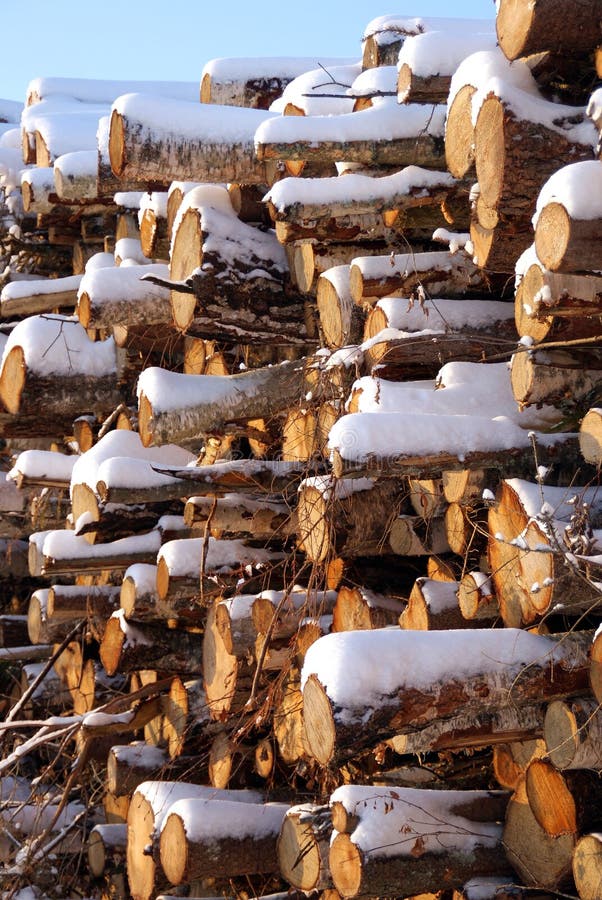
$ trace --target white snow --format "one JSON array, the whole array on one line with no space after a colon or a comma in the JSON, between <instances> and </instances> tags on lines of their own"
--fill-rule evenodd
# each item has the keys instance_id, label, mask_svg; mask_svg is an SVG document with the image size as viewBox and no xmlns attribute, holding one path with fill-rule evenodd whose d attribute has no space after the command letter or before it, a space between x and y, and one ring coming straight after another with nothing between
<instances>
[{"instance_id":1,"label":"white snow","mask_svg":"<svg viewBox=\"0 0 602 900\"><path fill-rule=\"evenodd\" d=\"M157 530L144 534L131 536L108 543L91 545L84 536L76 536L73 530L55 530L47 533L43 543L42 550L43 555L51 560L95 558L100 560L104 557L111 557L117 553L129 554L158 552L161 542L160 535Z\"/></svg>"},{"instance_id":2,"label":"white snow","mask_svg":"<svg viewBox=\"0 0 602 900\"><path fill-rule=\"evenodd\" d=\"M80 276L81 282L79 286L78 299L84 293L88 294L94 306L98 306L116 301L136 304L141 299L154 298L158 301L169 299L169 290L147 281L140 281L142 275L151 274L167 279L169 275L169 268L167 264L151 263L148 260L146 264L136 264L129 266L95 268Z\"/></svg>"},{"instance_id":3,"label":"white snow","mask_svg":"<svg viewBox=\"0 0 602 900\"><path fill-rule=\"evenodd\" d=\"M595 159L567 165L557 170L545 183L541 189L537 199L536 211L532 221L534 229L544 207L552 202L563 205L571 218L579 220L592 220L602 217L602 161Z\"/></svg>"},{"instance_id":4,"label":"white snow","mask_svg":"<svg viewBox=\"0 0 602 900\"><path fill-rule=\"evenodd\" d=\"M283 819L290 804L278 803L254 804L237 802L233 800L187 798L176 802L169 808L168 815L177 815L183 821L187 839L193 842L205 842L210 843L228 838L241 841L247 838L262 839L279 834Z\"/></svg>"},{"instance_id":5,"label":"white snow","mask_svg":"<svg viewBox=\"0 0 602 900\"><path fill-rule=\"evenodd\" d=\"M69 482L74 465L78 458L75 454L69 456L63 453L39 450L27 450L20 453L16 459L12 468L6 475L6 480L16 480L19 474L36 479L47 478L51 480Z\"/></svg>"},{"instance_id":6,"label":"white snow","mask_svg":"<svg viewBox=\"0 0 602 900\"><path fill-rule=\"evenodd\" d=\"M298 202L322 205L327 209L329 205L353 200L358 212L362 212L361 202L369 203L380 200L385 201L398 195L428 196L428 189L440 186L452 188L456 180L447 172L439 172L412 165L390 175L375 177L352 173L336 177L314 178L297 178L289 177L275 183L265 197L263 201L270 201L279 212L283 212L287 206Z\"/></svg>"},{"instance_id":7,"label":"white snow","mask_svg":"<svg viewBox=\"0 0 602 900\"><path fill-rule=\"evenodd\" d=\"M74 275L58 278L49 278L37 280L14 281L7 283L0 294L0 302L13 299L19 299L38 294L45 295L77 290L83 277L82 275Z\"/></svg>"},{"instance_id":8,"label":"white snow","mask_svg":"<svg viewBox=\"0 0 602 900\"><path fill-rule=\"evenodd\" d=\"M128 567L124 573L123 578L123 582L127 578L132 580L135 584L136 588L136 594L140 596L145 595L154 595L156 591L157 566L154 564L136 563Z\"/></svg>"},{"instance_id":9,"label":"white snow","mask_svg":"<svg viewBox=\"0 0 602 900\"><path fill-rule=\"evenodd\" d=\"M260 564L274 560L279 555L266 549L249 547L241 540L221 540L209 536L205 558L205 571L213 573L217 572L223 574L236 571L243 566ZM190 538L170 541L162 545L156 561L164 559L171 577L199 576L204 538Z\"/></svg>"},{"instance_id":10,"label":"white snow","mask_svg":"<svg viewBox=\"0 0 602 900\"><path fill-rule=\"evenodd\" d=\"M336 115L352 112L354 101L346 94L356 78L362 73L361 63L350 62L344 65L336 65L313 69L297 77L287 85L282 94L271 106L272 112L282 112L289 103L304 111L304 115Z\"/></svg>"},{"instance_id":11,"label":"white snow","mask_svg":"<svg viewBox=\"0 0 602 900\"><path fill-rule=\"evenodd\" d=\"M410 332L429 328L435 330L456 331L466 328L485 328L514 318L513 305L500 301L436 298L428 298L422 303L412 302L396 296L377 300L376 307L382 309L387 319L389 328Z\"/></svg>"},{"instance_id":12,"label":"white snow","mask_svg":"<svg viewBox=\"0 0 602 900\"><path fill-rule=\"evenodd\" d=\"M423 134L442 136L446 109L445 105L416 104L404 105L395 103L374 106L354 113L347 113L336 116L283 116L270 119L258 127L255 136L255 145L268 144L292 144L303 141L313 143L325 142L344 143L356 141L386 141L416 137Z\"/></svg>"},{"instance_id":13,"label":"white snow","mask_svg":"<svg viewBox=\"0 0 602 900\"><path fill-rule=\"evenodd\" d=\"M22 348L27 369L43 376L54 374L73 377L77 375L97 377L107 375L116 371L116 359L115 344L112 337L102 341L95 342L90 340L85 330L74 317L45 314L26 318L17 324L11 333L5 345L2 364L13 347L18 346Z\"/></svg>"},{"instance_id":14,"label":"white snow","mask_svg":"<svg viewBox=\"0 0 602 900\"><path fill-rule=\"evenodd\" d=\"M116 467L123 473L123 478L126 485L139 486L148 482L138 474L139 468L147 468L140 465L144 462L168 465L185 466L195 459L194 455L188 451L175 445L164 445L160 447L144 447L137 432L121 429L110 431L87 451L79 457L73 468L71 480L71 488L76 484L86 484L94 491L99 480L99 471L105 462L110 463L116 458L125 458L124 463L117 463Z\"/></svg>"},{"instance_id":15,"label":"white snow","mask_svg":"<svg viewBox=\"0 0 602 900\"><path fill-rule=\"evenodd\" d=\"M260 124L275 115L268 111L173 100L159 97L155 94L129 93L117 98L112 107L112 111L116 111L132 122L140 123L143 131L167 140L175 136L209 144L218 144L222 142L246 144L252 143L255 131Z\"/></svg>"},{"instance_id":16,"label":"white snow","mask_svg":"<svg viewBox=\"0 0 602 900\"><path fill-rule=\"evenodd\" d=\"M454 850L469 851L479 846L494 847L501 841L502 825L489 822L475 822L453 812L449 807L455 802L460 806L467 801L472 792L447 790L443 791L414 788L393 788L374 786L345 785L336 789L330 797L330 803L341 802L349 812L359 817L359 822L351 836L351 841L372 857L411 856L415 853L448 853ZM484 793L475 791L473 795L476 801Z\"/></svg>"},{"instance_id":17,"label":"white snow","mask_svg":"<svg viewBox=\"0 0 602 900\"><path fill-rule=\"evenodd\" d=\"M201 72L201 82L205 75L209 75L215 80L220 83L255 80L265 78L293 79L320 66L330 67L349 64L350 60L338 57L265 57L220 57L209 60L204 66Z\"/></svg>"},{"instance_id":18,"label":"white snow","mask_svg":"<svg viewBox=\"0 0 602 900\"><path fill-rule=\"evenodd\" d=\"M374 18L364 27L363 40L374 35L383 35L388 32L393 40L402 35L408 36L433 31L443 31L453 35L464 34L468 32L481 32L493 24L491 19L485 19L409 16L393 14L386 14Z\"/></svg>"},{"instance_id":19,"label":"white snow","mask_svg":"<svg viewBox=\"0 0 602 900\"><path fill-rule=\"evenodd\" d=\"M436 74L453 75L460 64L465 58L477 52L491 50L496 46L495 28L486 31L484 27L482 32L474 32L468 29L463 33L450 36L449 31L430 31L407 37L399 53L398 68L407 63L414 75L425 77ZM482 22L482 26L489 23Z\"/></svg>"},{"instance_id":20,"label":"white snow","mask_svg":"<svg viewBox=\"0 0 602 900\"><path fill-rule=\"evenodd\" d=\"M70 98L85 103L111 103L119 95L131 92L151 92L157 96L183 100L198 101L198 81L185 82L167 81L113 80L55 77L37 77L29 82L26 94L28 104L37 103L46 98L58 96Z\"/></svg>"},{"instance_id":21,"label":"white snow","mask_svg":"<svg viewBox=\"0 0 602 900\"><path fill-rule=\"evenodd\" d=\"M251 803L261 803L263 799L261 792L250 790L234 790L220 789L178 781L156 781L150 780L141 783L136 789L134 796L138 794L150 804L154 814L155 833L159 832L167 814L171 811L171 806L178 801L187 799L224 800Z\"/></svg>"}]
</instances>

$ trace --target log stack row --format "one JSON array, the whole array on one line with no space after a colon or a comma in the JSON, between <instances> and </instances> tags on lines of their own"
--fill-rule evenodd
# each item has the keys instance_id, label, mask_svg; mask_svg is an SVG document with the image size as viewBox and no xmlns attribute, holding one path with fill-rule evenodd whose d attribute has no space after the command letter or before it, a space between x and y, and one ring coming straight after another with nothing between
<instances>
[{"instance_id":1,"label":"log stack row","mask_svg":"<svg viewBox=\"0 0 602 900\"><path fill-rule=\"evenodd\" d=\"M584 111L588 55L598 41L572 46L547 28L543 44L526 12L509 28L503 0L495 24L381 17L366 28L363 63L331 59L332 91L308 60L214 61L203 72L200 103L165 86L32 82L23 119L23 192L41 192L39 247L58 247L62 203L95 240L82 272L65 263L46 281L9 281L0 300L8 331L0 372L3 437L12 456L5 522L8 538L29 538L27 574L18 566L18 540L9 549L23 587L11 606L22 618L2 631L7 672L2 778L5 864L48 891L56 874L39 860L57 854L66 890L85 841L89 860L75 875L91 896L149 898L181 886L192 896L259 896L314 892L326 898L396 896L464 900L578 893L583 900L600 896L600 731L599 540L594 452L598 295L591 180L597 178L595 98ZM64 132L64 95L81 105L75 145L53 150L52 135ZM509 50L508 33L534 32L520 50ZM559 74L559 56L574 58L575 79ZM88 118L96 121L91 148L82 137ZM21 498L34 494L31 518ZM516 275L514 304L507 283Z\"/></svg>"}]
</instances>

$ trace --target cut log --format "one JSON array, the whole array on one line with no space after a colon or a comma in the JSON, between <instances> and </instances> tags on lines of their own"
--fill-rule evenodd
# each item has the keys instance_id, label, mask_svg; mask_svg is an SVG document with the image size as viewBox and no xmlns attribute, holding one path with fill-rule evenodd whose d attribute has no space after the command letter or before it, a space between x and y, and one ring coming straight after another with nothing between
<instances>
[{"instance_id":1,"label":"cut log","mask_svg":"<svg viewBox=\"0 0 602 900\"><path fill-rule=\"evenodd\" d=\"M442 883L458 887L475 874L504 876L511 872L501 850L501 828L496 822L506 801L506 795L488 795L484 792L434 791L412 789L362 788L339 788L331 796L334 823L334 805L344 796L346 808L351 807L349 832L335 832L329 855L330 868L335 887L342 897L382 896L390 883L403 883L405 891L414 894L437 890ZM380 848L374 848L373 829L379 834Z\"/></svg>"},{"instance_id":2,"label":"cut log","mask_svg":"<svg viewBox=\"0 0 602 900\"><path fill-rule=\"evenodd\" d=\"M90 833L88 840L88 862L92 875L97 878L122 871L125 863L127 839L127 826L123 824L101 824L95 826Z\"/></svg>"},{"instance_id":3,"label":"cut log","mask_svg":"<svg viewBox=\"0 0 602 900\"><path fill-rule=\"evenodd\" d=\"M579 441L581 453L586 462L590 463L597 466L602 462L602 410L594 407L586 413L581 422L579 434Z\"/></svg>"},{"instance_id":4,"label":"cut log","mask_svg":"<svg viewBox=\"0 0 602 900\"><path fill-rule=\"evenodd\" d=\"M192 798L212 798L245 799L251 803L258 803L262 801L260 794L251 791L245 792L219 791L215 789L182 782L166 781L147 781L140 785L132 797L127 817L128 832L127 851L127 868L128 882L131 894L139 900L149 900L163 887L168 887L168 882L160 862L159 855L147 852L153 841L153 836L158 835L171 806L178 800Z\"/></svg>"},{"instance_id":5,"label":"cut log","mask_svg":"<svg viewBox=\"0 0 602 900\"><path fill-rule=\"evenodd\" d=\"M599 264L599 257L597 253L602 235L602 223L599 218L589 219L579 219L571 215L561 202L548 202L539 213L535 233L535 243L537 254L543 266L554 272L585 272L595 270Z\"/></svg>"},{"instance_id":6,"label":"cut log","mask_svg":"<svg viewBox=\"0 0 602 900\"><path fill-rule=\"evenodd\" d=\"M230 376L182 375L153 367L146 369L138 381L139 409L139 430L144 446L195 438L207 433L219 433L231 422L260 418L268 420L289 407L311 390L313 400L335 399L342 391L331 378L320 378L320 371L311 360L301 359ZM174 398L181 396L183 403L174 407Z\"/></svg>"},{"instance_id":7,"label":"cut log","mask_svg":"<svg viewBox=\"0 0 602 900\"><path fill-rule=\"evenodd\" d=\"M219 604L215 603L208 610L203 639L203 674L207 703L212 719L223 720L229 714L240 712L249 698L254 670L247 656L238 658L229 652L219 629L217 618L217 608Z\"/></svg>"},{"instance_id":8,"label":"cut log","mask_svg":"<svg viewBox=\"0 0 602 900\"><path fill-rule=\"evenodd\" d=\"M214 538L241 538L250 537L257 540L265 541L274 539L284 540L296 532L296 513L285 504L274 501L252 499L241 494L231 493L218 498L214 498L203 496L189 497L184 508L184 521L188 527L203 533L206 526Z\"/></svg>"},{"instance_id":9,"label":"cut log","mask_svg":"<svg viewBox=\"0 0 602 900\"><path fill-rule=\"evenodd\" d=\"M551 762L543 759L536 759L531 762L526 770L525 787L530 808L536 820L545 833L553 837L564 835L573 835L576 839L578 835L593 829L600 821L600 793L598 773L582 771L558 771Z\"/></svg>"},{"instance_id":10,"label":"cut log","mask_svg":"<svg viewBox=\"0 0 602 900\"><path fill-rule=\"evenodd\" d=\"M574 880L580 900L596 900L602 890L602 836L599 832L585 835L579 839L573 851L573 862L572 867Z\"/></svg>"},{"instance_id":11,"label":"cut log","mask_svg":"<svg viewBox=\"0 0 602 900\"><path fill-rule=\"evenodd\" d=\"M405 605L401 599L381 595L364 588L343 586L339 589L333 612L333 631L371 630L388 626L397 623L404 609Z\"/></svg>"},{"instance_id":12,"label":"cut log","mask_svg":"<svg viewBox=\"0 0 602 900\"><path fill-rule=\"evenodd\" d=\"M557 639L509 629L501 631L483 629L478 631L426 632L389 631L337 633L320 639L308 650L303 671L304 723L312 755L323 765L350 754L385 737L414 730L416 721L426 722L457 715L460 708L482 711L511 703L522 704L547 697L554 699L578 694L588 675L588 665L585 657L588 640L587 634L573 634L557 643ZM395 646L395 659L402 659L407 670L397 676L386 666L387 686L382 688L361 673L357 662L369 653L369 660L380 658ZM356 676L352 681L352 695L345 692L341 681L322 672L323 651L341 653L339 671L347 677L351 670L343 660L353 657ZM463 648L460 655L472 676L460 681L458 671L453 678L446 667L446 659L452 645ZM430 671L428 679L420 675L423 662L428 666L436 661L445 672L440 681ZM370 683L371 700L365 706L356 686ZM372 706L380 695L389 697L385 706ZM438 648L442 640L445 644L445 651Z\"/></svg>"},{"instance_id":13,"label":"cut log","mask_svg":"<svg viewBox=\"0 0 602 900\"><path fill-rule=\"evenodd\" d=\"M490 621L496 619L499 614L499 608L490 577L481 571L466 572L462 577L458 589L458 604L461 613L466 620L482 619Z\"/></svg>"},{"instance_id":14,"label":"cut log","mask_svg":"<svg viewBox=\"0 0 602 900\"><path fill-rule=\"evenodd\" d=\"M371 165L403 167L409 165L417 165L435 169L445 169L442 138L445 106L438 106L432 109L418 105L408 106L386 103L357 112L335 116L309 116L276 118L259 126L255 136L255 150L259 161L276 160L302 160L308 162L331 162L344 161ZM387 139L375 138L386 121Z\"/></svg>"},{"instance_id":15,"label":"cut log","mask_svg":"<svg viewBox=\"0 0 602 900\"><path fill-rule=\"evenodd\" d=\"M54 279L45 279L41 281L19 281L11 282L4 287L0 295L0 315L4 318L33 315L52 312L61 308L74 309L77 298L77 292L82 278L78 274Z\"/></svg>"},{"instance_id":16,"label":"cut log","mask_svg":"<svg viewBox=\"0 0 602 900\"><path fill-rule=\"evenodd\" d=\"M328 862L330 841L332 833L332 822L329 807L310 803L291 807L284 818L277 844L277 850L279 869L282 876L290 885L303 891L326 890L331 889L333 885Z\"/></svg>"},{"instance_id":17,"label":"cut log","mask_svg":"<svg viewBox=\"0 0 602 900\"><path fill-rule=\"evenodd\" d=\"M29 551L30 574L35 575L43 574L52 576L77 573L95 573L111 570L123 570L138 562L148 563L154 561L161 544L160 532L156 530L143 535L137 535L105 544L89 545L84 536L78 537L70 530L55 530L43 535L42 545L38 547L30 538Z\"/></svg>"},{"instance_id":18,"label":"cut log","mask_svg":"<svg viewBox=\"0 0 602 900\"><path fill-rule=\"evenodd\" d=\"M602 361L593 353L573 354L564 350L554 350L546 351L542 349L540 353L536 351L520 352L513 355L511 371L511 383L514 396L518 404L525 406L538 404L561 405L565 412L572 408L576 408L590 397L596 396L596 390L600 382Z\"/></svg>"},{"instance_id":19,"label":"cut log","mask_svg":"<svg viewBox=\"0 0 602 900\"><path fill-rule=\"evenodd\" d=\"M593 641L590 652L591 659L590 664L590 686L598 702L602 704L602 635L598 634Z\"/></svg>"},{"instance_id":20,"label":"cut log","mask_svg":"<svg viewBox=\"0 0 602 900\"><path fill-rule=\"evenodd\" d=\"M420 576L416 581L409 597L407 607L401 614L399 618L399 624L402 629L413 630L456 629L464 627L472 627L472 623L467 622L461 613L458 603L458 584L454 582L446 582L436 581Z\"/></svg>"},{"instance_id":21,"label":"cut log","mask_svg":"<svg viewBox=\"0 0 602 900\"><path fill-rule=\"evenodd\" d=\"M409 298L415 295L419 297L421 289L432 296L450 297L464 295L471 289L482 293L485 288L483 277L468 257L462 252L437 251L426 253L398 254L394 256L358 257L350 265L350 285L351 295L355 303L373 305L378 299L395 295Z\"/></svg>"},{"instance_id":22,"label":"cut log","mask_svg":"<svg viewBox=\"0 0 602 900\"><path fill-rule=\"evenodd\" d=\"M221 876L234 877L240 875L273 874L277 871L276 842L288 804L274 803L263 804L241 803L233 800L191 799L172 804L161 828L160 839L160 852L162 868L172 884L180 884L202 878Z\"/></svg>"},{"instance_id":23,"label":"cut log","mask_svg":"<svg viewBox=\"0 0 602 900\"><path fill-rule=\"evenodd\" d=\"M263 111L216 106L164 99L159 103L151 95L135 94L119 98L112 109L109 142L111 166L115 176L162 184L166 190L172 181L191 181L269 183L265 168L255 156L253 139L256 129L270 114ZM169 116L170 128L165 127L165 115Z\"/></svg>"},{"instance_id":24,"label":"cut log","mask_svg":"<svg viewBox=\"0 0 602 900\"><path fill-rule=\"evenodd\" d=\"M174 762L165 749L150 745L143 741L135 741L126 745L118 745L111 748L107 757L107 788L114 797L131 796L143 782L151 780L190 780L190 776L194 774L194 766L190 758L182 757Z\"/></svg>"},{"instance_id":25,"label":"cut log","mask_svg":"<svg viewBox=\"0 0 602 900\"><path fill-rule=\"evenodd\" d=\"M574 55L591 52L600 42L600 31L599 22L602 10L599 0L588 0L577 9L573 8L565 14L559 12L556 0L544 0L532 6L513 0L501 0L497 11L496 28L499 44L507 58L512 60L549 50L563 54Z\"/></svg>"},{"instance_id":26,"label":"cut log","mask_svg":"<svg viewBox=\"0 0 602 900\"><path fill-rule=\"evenodd\" d=\"M171 759L181 756L185 748L190 747L193 751L206 749L209 714L203 682L200 678L183 681L176 676L171 683L168 695L164 700L161 731ZM203 765L202 770L204 776L205 769Z\"/></svg>"},{"instance_id":27,"label":"cut log","mask_svg":"<svg viewBox=\"0 0 602 900\"><path fill-rule=\"evenodd\" d=\"M560 770L573 769L590 769L600 772L602 768L602 718L599 707L594 700L583 699L570 702L556 701L550 704L547 710L544 725L544 737L551 762Z\"/></svg>"},{"instance_id":28,"label":"cut log","mask_svg":"<svg viewBox=\"0 0 602 900\"><path fill-rule=\"evenodd\" d=\"M84 328L110 328L115 324L131 326L166 324L171 323L171 308L168 290L142 279L143 275L152 274L167 276L167 266L162 264L99 269L88 273L82 278L77 297L77 315Z\"/></svg>"},{"instance_id":29,"label":"cut log","mask_svg":"<svg viewBox=\"0 0 602 900\"><path fill-rule=\"evenodd\" d=\"M567 834L554 837L547 834L536 821L527 799L523 780L509 803L505 819L503 841L508 859L524 884L553 891L561 889L570 883L572 855L576 841L574 835Z\"/></svg>"},{"instance_id":30,"label":"cut log","mask_svg":"<svg viewBox=\"0 0 602 900\"><path fill-rule=\"evenodd\" d=\"M106 671L110 676L117 672L125 673L152 666L157 669L176 674L195 674L202 671L201 653L202 643L201 636L197 633L168 629L161 626L152 626L147 623L129 623L117 613L108 620L100 649L100 657Z\"/></svg>"}]
</instances>

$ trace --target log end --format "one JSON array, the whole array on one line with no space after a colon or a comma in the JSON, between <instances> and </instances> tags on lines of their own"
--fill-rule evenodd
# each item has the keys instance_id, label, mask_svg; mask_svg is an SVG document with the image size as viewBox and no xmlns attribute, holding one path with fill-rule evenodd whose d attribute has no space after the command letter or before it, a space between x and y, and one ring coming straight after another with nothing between
<instances>
[{"instance_id":1,"label":"log end","mask_svg":"<svg viewBox=\"0 0 602 900\"><path fill-rule=\"evenodd\" d=\"M111 167L113 174L118 177L122 176L124 172L126 164L125 139L125 124L121 115L117 110L113 110L111 116L109 138L109 155Z\"/></svg>"},{"instance_id":2,"label":"log end","mask_svg":"<svg viewBox=\"0 0 602 900\"><path fill-rule=\"evenodd\" d=\"M5 358L0 373L0 399L8 412L14 415L18 414L26 378L26 364L24 350L19 346L13 346Z\"/></svg>"},{"instance_id":3,"label":"log end","mask_svg":"<svg viewBox=\"0 0 602 900\"><path fill-rule=\"evenodd\" d=\"M527 42L535 12L535 4L525 3L520 0L500 0L496 17L496 32L499 45L507 59L515 60L528 54Z\"/></svg>"},{"instance_id":4,"label":"log end","mask_svg":"<svg viewBox=\"0 0 602 900\"><path fill-rule=\"evenodd\" d=\"M579 728L574 712L568 704L563 701L558 700L550 703L546 711L544 723L544 734L548 755L552 763L557 769L562 770L570 766L573 760L579 744L578 738Z\"/></svg>"},{"instance_id":5,"label":"log end","mask_svg":"<svg viewBox=\"0 0 602 900\"><path fill-rule=\"evenodd\" d=\"M577 843L573 856L573 874L575 883L580 900L598 900L602 895L602 836L597 833L583 836Z\"/></svg>"},{"instance_id":6,"label":"log end","mask_svg":"<svg viewBox=\"0 0 602 900\"><path fill-rule=\"evenodd\" d=\"M579 437L580 451L586 462L599 466L602 462L602 410L595 408L591 408L581 421Z\"/></svg>"},{"instance_id":7,"label":"log end","mask_svg":"<svg viewBox=\"0 0 602 900\"><path fill-rule=\"evenodd\" d=\"M188 860L188 854L186 832L183 822L179 815L172 813L167 818L161 831L160 844L160 853L161 865L167 878L171 884L176 885L182 884L186 879Z\"/></svg>"},{"instance_id":8,"label":"log end","mask_svg":"<svg viewBox=\"0 0 602 900\"><path fill-rule=\"evenodd\" d=\"M360 891L362 868L361 852L348 834L338 833L331 844L329 859L331 872L334 884L341 897L348 898L357 896Z\"/></svg>"},{"instance_id":9,"label":"log end","mask_svg":"<svg viewBox=\"0 0 602 900\"><path fill-rule=\"evenodd\" d=\"M475 127L475 161L478 181L480 189L479 199L491 209L495 209L500 198L506 174L505 170L506 154L505 142L504 107L500 98L490 95L481 106Z\"/></svg>"},{"instance_id":10,"label":"log end","mask_svg":"<svg viewBox=\"0 0 602 900\"><path fill-rule=\"evenodd\" d=\"M153 409L150 401L142 391L139 398L138 409L138 429L141 441L144 447L149 447L153 445L153 430L152 426L153 418Z\"/></svg>"},{"instance_id":11,"label":"log end","mask_svg":"<svg viewBox=\"0 0 602 900\"><path fill-rule=\"evenodd\" d=\"M277 852L280 874L291 885L301 891L313 891L319 882L321 871L321 861L319 848L309 823L300 821L299 815L287 815L283 821L277 844Z\"/></svg>"},{"instance_id":12,"label":"log end","mask_svg":"<svg viewBox=\"0 0 602 900\"><path fill-rule=\"evenodd\" d=\"M303 689L303 718L309 751L320 764L325 766L332 760L335 749L336 739L336 734L331 703L325 689L315 675L310 675Z\"/></svg>"},{"instance_id":13,"label":"log end","mask_svg":"<svg viewBox=\"0 0 602 900\"><path fill-rule=\"evenodd\" d=\"M577 835L577 814L575 801L562 774L549 762L542 759L535 759L530 763L526 772L526 790L530 808L537 822L547 835L554 837L565 835Z\"/></svg>"},{"instance_id":14,"label":"log end","mask_svg":"<svg viewBox=\"0 0 602 900\"><path fill-rule=\"evenodd\" d=\"M446 124L445 152L447 168L456 179L464 178L470 171L474 164L474 131L472 123L472 98L477 88L467 84L462 87L455 96L449 108Z\"/></svg>"},{"instance_id":15,"label":"log end","mask_svg":"<svg viewBox=\"0 0 602 900\"><path fill-rule=\"evenodd\" d=\"M121 654L125 641L125 635L122 629L120 619L112 617L108 619L106 627L100 647L100 659L105 670L108 675L112 676L118 671Z\"/></svg>"},{"instance_id":16,"label":"log end","mask_svg":"<svg viewBox=\"0 0 602 900\"><path fill-rule=\"evenodd\" d=\"M571 223L569 215L566 209L561 203L551 202L546 205L540 213L535 231L535 248L538 258L544 267L552 271L557 271L562 269L571 234Z\"/></svg>"},{"instance_id":17,"label":"log end","mask_svg":"<svg viewBox=\"0 0 602 900\"><path fill-rule=\"evenodd\" d=\"M305 486L300 490L297 509L298 525L298 532L300 545L310 560L316 563L321 563L325 561L333 549L328 526L328 517L327 502L322 491L312 486Z\"/></svg>"}]
</instances>

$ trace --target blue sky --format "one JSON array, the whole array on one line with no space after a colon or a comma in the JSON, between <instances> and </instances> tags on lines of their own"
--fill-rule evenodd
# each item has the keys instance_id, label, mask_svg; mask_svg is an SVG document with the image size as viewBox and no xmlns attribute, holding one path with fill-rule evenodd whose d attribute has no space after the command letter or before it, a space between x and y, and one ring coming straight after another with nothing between
<instances>
[{"instance_id":1,"label":"blue sky","mask_svg":"<svg viewBox=\"0 0 602 900\"><path fill-rule=\"evenodd\" d=\"M36 76L58 76L150 80L198 81L205 61L218 56L297 56L318 54L359 57L363 27L374 17L386 14L494 18L494 0L416 0L412 3L375 0L284 0L269 4L251 0L106 0L97 3L90 0L30 0L26 3L3 0L1 16L2 43L0 97L24 101L27 83Z\"/></svg>"}]
</instances>

